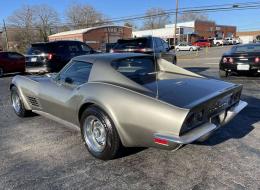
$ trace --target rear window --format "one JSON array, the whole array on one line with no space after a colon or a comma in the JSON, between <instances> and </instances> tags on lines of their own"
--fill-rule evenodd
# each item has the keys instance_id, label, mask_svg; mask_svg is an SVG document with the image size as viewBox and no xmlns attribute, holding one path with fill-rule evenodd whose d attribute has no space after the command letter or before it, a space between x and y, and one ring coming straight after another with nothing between
<instances>
[{"instance_id":1,"label":"rear window","mask_svg":"<svg viewBox=\"0 0 260 190\"><path fill-rule=\"evenodd\" d=\"M36 54L35 55L43 53L49 53L51 50L51 46L46 44L32 44L32 46L28 49L27 54L34 54L32 55Z\"/></svg>"},{"instance_id":2,"label":"rear window","mask_svg":"<svg viewBox=\"0 0 260 190\"><path fill-rule=\"evenodd\" d=\"M256 45L252 44L254 45L246 45L233 47L231 51L235 53L244 52L260 52L260 45L254 44Z\"/></svg>"},{"instance_id":3,"label":"rear window","mask_svg":"<svg viewBox=\"0 0 260 190\"><path fill-rule=\"evenodd\" d=\"M155 80L156 70L155 66L154 61L152 58L146 57L138 57L136 58L129 58L112 62L112 64L111 64L113 68L125 76L139 84L145 84Z\"/></svg>"},{"instance_id":4,"label":"rear window","mask_svg":"<svg viewBox=\"0 0 260 190\"><path fill-rule=\"evenodd\" d=\"M134 49L145 48L149 47L148 41L150 41L146 38L137 38L139 39L123 40L118 40L117 44L114 47L114 49Z\"/></svg>"}]
</instances>

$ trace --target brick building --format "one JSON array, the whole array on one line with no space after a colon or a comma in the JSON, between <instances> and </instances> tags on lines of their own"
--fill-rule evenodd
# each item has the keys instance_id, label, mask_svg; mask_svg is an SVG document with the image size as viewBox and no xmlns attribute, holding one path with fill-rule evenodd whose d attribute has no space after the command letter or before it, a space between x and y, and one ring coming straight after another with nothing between
<instances>
[{"instance_id":1,"label":"brick building","mask_svg":"<svg viewBox=\"0 0 260 190\"><path fill-rule=\"evenodd\" d=\"M130 38L132 35L132 28L124 26L121 26L109 25L107 26L101 26L89 28L68 31L55 34L49 36L49 41L62 40L78 40L84 42L89 45L93 48L97 50L103 50L103 51L111 44L116 43L118 39Z\"/></svg>"},{"instance_id":2,"label":"brick building","mask_svg":"<svg viewBox=\"0 0 260 190\"><path fill-rule=\"evenodd\" d=\"M176 32L177 36L177 40L191 42L197 41L195 40L199 39L206 39L214 37L223 37L221 38L237 36L236 35L236 26L218 25L212 21L206 21L196 20L194 21L178 23L177 24L177 30ZM138 37L150 35L160 37L166 40L171 44L173 44L174 40L175 30L175 24L169 24L163 28L150 30L134 31L132 35Z\"/></svg>"}]
</instances>

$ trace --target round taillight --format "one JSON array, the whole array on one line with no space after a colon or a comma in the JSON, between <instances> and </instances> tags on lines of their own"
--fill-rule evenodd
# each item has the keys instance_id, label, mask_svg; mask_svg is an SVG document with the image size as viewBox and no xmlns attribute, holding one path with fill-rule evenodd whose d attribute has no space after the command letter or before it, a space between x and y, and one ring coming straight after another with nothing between
<instances>
[{"instance_id":1,"label":"round taillight","mask_svg":"<svg viewBox=\"0 0 260 190\"><path fill-rule=\"evenodd\" d=\"M255 58L255 63L259 63L260 62L260 58L258 57Z\"/></svg>"},{"instance_id":2,"label":"round taillight","mask_svg":"<svg viewBox=\"0 0 260 190\"><path fill-rule=\"evenodd\" d=\"M223 59L224 64L225 63L227 63L227 58L225 56Z\"/></svg>"},{"instance_id":3,"label":"round taillight","mask_svg":"<svg viewBox=\"0 0 260 190\"><path fill-rule=\"evenodd\" d=\"M230 63L233 63L234 61L234 59L230 57L229 60Z\"/></svg>"},{"instance_id":4,"label":"round taillight","mask_svg":"<svg viewBox=\"0 0 260 190\"><path fill-rule=\"evenodd\" d=\"M48 55L47 53L47 59L50 60L53 58L53 54L49 53Z\"/></svg>"}]
</instances>

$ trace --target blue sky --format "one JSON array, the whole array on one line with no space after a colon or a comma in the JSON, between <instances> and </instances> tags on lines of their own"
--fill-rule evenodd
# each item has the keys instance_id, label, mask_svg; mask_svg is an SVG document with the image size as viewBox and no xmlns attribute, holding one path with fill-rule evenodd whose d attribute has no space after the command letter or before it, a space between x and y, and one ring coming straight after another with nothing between
<instances>
[{"instance_id":1,"label":"blue sky","mask_svg":"<svg viewBox=\"0 0 260 190\"><path fill-rule=\"evenodd\" d=\"M175 0L115 0L0 0L0 17L1 21L11 15L14 10L24 5L48 4L54 8L59 12L60 16L64 18L64 12L69 5L75 2L86 3L90 4L98 10L111 18L115 18L125 16L142 14L148 9L154 7L159 7L163 9L175 9ZM256 10L249 10L226 12L222 12L212 13L208 14L209 18L215 21L219 24L233 25L238 26L238 30L251 29L260 29L260 9ZM179 7L189 7L209 5L217 4L236 3L248 2L248 0L220 0L216 1L208 0L179 0Z\"/></svg>"}]
</instances>

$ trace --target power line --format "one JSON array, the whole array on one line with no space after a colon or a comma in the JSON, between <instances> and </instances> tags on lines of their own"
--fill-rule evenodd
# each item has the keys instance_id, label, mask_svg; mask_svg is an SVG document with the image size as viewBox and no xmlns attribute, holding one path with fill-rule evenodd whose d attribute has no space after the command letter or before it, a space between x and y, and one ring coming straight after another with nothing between
<instances>
[{"instance_id":1,"label":"power line","mask_svg":"<svg viewBox=\"0 0 260 190\"><path fill-rule=\"evenodd\" d=\"M249 2L233 4L214 5L206 6L194 7L184 8L180 8L178 13L184 14L185 13L192 13L219 12L236 11L247 10L260 9L260 1L256 1L254 2ZM150 18L152 18L160 16L171 15L176 14L176 10L172 11L170 8L170 11L168 10L161 13L154 14L150 15L134 16L122 17L106 20L108 21L102 21L94 23L94 25L99 25L125 21L134 20L142 20ZM55 23L50 27L53 29L66 26L70 27L74 27L75 25L71 23L64 23L59 22ZM41 28L39 27L33 27L29 29L32 30L38 30ZM8 27L8 29L20 30L21 29L13 27ZM211 7L215 7L216 8L211 8Z\"/></svg>"}]
</instances>

